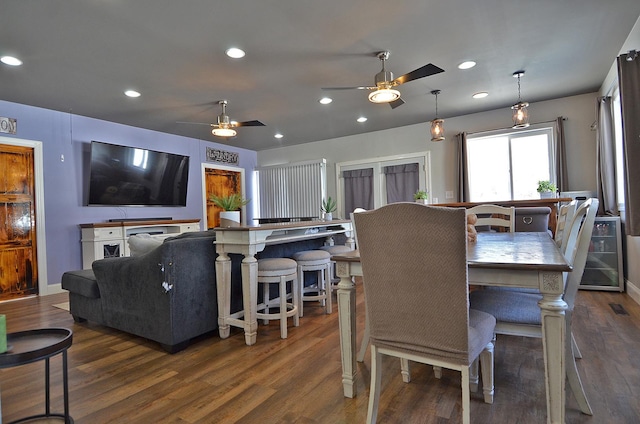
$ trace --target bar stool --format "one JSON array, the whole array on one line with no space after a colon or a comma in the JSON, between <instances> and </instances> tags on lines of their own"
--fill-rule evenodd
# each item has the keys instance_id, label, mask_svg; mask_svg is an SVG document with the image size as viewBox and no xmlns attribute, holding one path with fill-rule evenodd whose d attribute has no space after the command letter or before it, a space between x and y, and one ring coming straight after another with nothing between
<instances>
[{"instance_id":1,"label":"bar stool","mask_svg":"<svg viewBox=\"0 0 640 424\"><path fill-rule=\"evenodd\" d=\"M256 318L264 320L265 325L270 320L280 319L280 326L281 338L287 339L287 321L288 317L293 317L294 326L299 326L299 297L298 284L297 280L298 276L297 264L294 260L286 258L267 258L258 260L258 290L263 283L263 303L256 308ZM270 299L270 288L271 284L278 284L279 290L279 298ZM288 298L286 286L288 281L292 282L291 286L292 298L291 303L287 302ZM279 308L278 313L270 313L268 309L277 305Z\"/></svg>"},{"instance_id":2,"label":"bar stool","mask_svg":"<svg viewBox=\"0 0 640 424\"><path fill-rule=\"evenodd\" d=\"M316 300L322 302L327 314L332 313L331 294L331 280L330 273L331 263L330 259L331 255L329 252L322 250L308 250L297 252L293 255L293 259L297 262L299 290L299 313L301 318L303 315L303 307L304 301L309 301ZM317 284L311 286L305 287L304 282L304 271L316 271L318 276ZM306 294L308 293L317 293L315 294Z\"/></svg>"}]
</instances>

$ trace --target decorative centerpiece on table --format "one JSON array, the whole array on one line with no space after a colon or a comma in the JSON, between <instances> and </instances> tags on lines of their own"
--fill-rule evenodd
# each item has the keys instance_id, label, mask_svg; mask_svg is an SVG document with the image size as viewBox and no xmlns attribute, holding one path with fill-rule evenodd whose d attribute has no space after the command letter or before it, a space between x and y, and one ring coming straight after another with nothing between
<instances>
[{"instance_id":1,"label":"decorative centerpiece on table","mask_svg":"<svg viewBox=\"0 0 640 424\"><path fill-rule=\"evenodd\" d=\"M214 204L222 209L220 213L220 227L233 227L240 226L240 209L251 201L251 199L244 199L241 194L235 193L230 195L220 196L214 194L210 195L210 199Z\"/></svg>"},{"instance_id":2,"label":"decorative centerpiece on table","mask_svg":"<svg viewBox=\"0 0 640 424\"><path fill-rule=\"evenodd\" d=\"M537 190L540 194L540 198L549 198L556 197L557 190L557 186L553 183L547 180L539 180Z\"/></svg>"},{"instance_id":3,"label":"decorative centerpiece on table","mask_svg":"<svg viewBox=\"0 0 640 424\"><path fill-rule=\"evenodd\" d=\"M476 214L470 213L471 214L467 214L466 218L467 224L467 242L476 242L477 240L477 231L475 227L476 222L477 224L477 219L478 219Z\"/></svg>"},{"instance_id":4,"label":"decorative centerpiece on table","mask_svg":"<svg viewBox=\"0 0 640 424\"><path fill-rule=\"evenodd\" d=\"M422 190L418 190L413 196L415 201L418 203L423 204L428 204L428 194L426 191Z\"/></svg>"},{"instance_id":5,"label":"decorative centerpiece on table","mask_svg":"<svg viewBox=\"0 0 640 424\"><path fill-rule=\"evenodd\" d=\"M334 200L329 196L325 199L323 199L321 209L324 215L324 220L327 221L331 221L333 217L333 212L335 212L337 208L337 204L335 200Z\"/></svg>"}]
</instances>

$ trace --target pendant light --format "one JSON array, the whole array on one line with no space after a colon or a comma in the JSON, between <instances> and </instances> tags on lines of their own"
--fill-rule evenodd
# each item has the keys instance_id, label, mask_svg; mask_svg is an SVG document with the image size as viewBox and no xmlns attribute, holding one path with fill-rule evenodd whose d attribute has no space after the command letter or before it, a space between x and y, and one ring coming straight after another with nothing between
<instances>
[{"instance_id":1,"label":"pendant light","mask_svg":"<svg viewBox=\"0 0 640 424\"><path fill-rule=\"evenodd\" d=\"M521 102L521 78L525 73L524 69L513 73L513 77L518 79L518 102L510 108L513 110L512 116L514 129L520 129L529 127L529 123L528 110L529 102Z\"/></svg>"},{"instance_id":2,"label":"pendant light","mask_svg":"<svg viewBox=\"0 0 640 424\"><path fill-rule=\"evenodd\" d=\"M431 121L431 141L434 142L441 141L445 140L444 133L444 125L443 127L444 120L438 118L438 105L437 101L438 95L442 92L439 90L434 90L430 92L435 96L436 107L435 110L436 114L435 115L435 119Z\"/></svg>"}]
</instances>

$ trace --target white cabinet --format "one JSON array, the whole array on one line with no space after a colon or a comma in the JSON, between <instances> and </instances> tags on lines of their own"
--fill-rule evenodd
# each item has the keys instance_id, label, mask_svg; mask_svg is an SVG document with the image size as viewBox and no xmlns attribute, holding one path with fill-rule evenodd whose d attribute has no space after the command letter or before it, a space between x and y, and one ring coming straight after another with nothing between
<instances>
[{"instance_id":1,"label":"white cabinet","mask_svg":"<svg viewBox=\"0 0 640 424\"><path fill-rule=\"evenodd\" d=\"M132 235L144 233L162 239L187 232L200 231L200 220L154 220L152 221L131 221L100 223L81 224L83 269L90 269L94 260L113 257L130 256L128 238Z\"/></svg>"},{"instance_id":2,"label":"white cabinet","mask_svg":"<svg viewBox=\"0 0 640 424\"><path fill-rule=\"evenodd\" d=\"M588 289L614 291L624 291L623 263L622 260L623 255L622 250L620 217L596 217L592 234L590 247L580 287L582 289Z\"/></svg>"}]
</instances>

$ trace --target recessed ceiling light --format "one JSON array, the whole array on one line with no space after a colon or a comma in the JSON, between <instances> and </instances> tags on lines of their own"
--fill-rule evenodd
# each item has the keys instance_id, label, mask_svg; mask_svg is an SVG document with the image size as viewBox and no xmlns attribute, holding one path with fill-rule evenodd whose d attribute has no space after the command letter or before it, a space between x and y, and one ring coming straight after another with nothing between
<instances>
[{"instance_id":1,"label":"recessed ceiling light","mask_svg":"<svg viewBox=\"0 0 640 424\"><path fill-rule=\"evenodd\" d=\"M275 138L280 139L284 137L283 134L279 133L276 133L274 136Z\"/></svg>"},{"instance_id":2,"label":"recessed ceiling light","mask_svg":"<svg viewBox=\"0 0 640 424\"><path fill-rule=\"evenodd\" d=\"M324 97L320 99L319 102L320 103L324 105L329 104L332 102L332 99L328 97Z\"/></svg>"},{"instance_id":3,"label":"recessed ceiling light","mask_svg":"<svg viewBox=\"0 0 640 424\"><path fill-rule=\"evenodd\" d=\"M139 91L131 90L126 90L124 93L126 96L134 98L142 96L141 95L141 93L137 92Z\"/></svg>"},{"instance_id":4,"label":"recessed ceiling light","mask_svg":"<svg viewBox=\"0 0 640 424\"><path fill-rule=\"evenodd\" d=\"M358 118L357 117L357 122L362 123L367 121L367 118L363 116L362 116Z\"/></svg>"},{"instance_id":5,"label":"recessed ceiling light","mask_svg":"<svg viewBox=\"0 0 640 424\"><path fill-rule=\"evenodd\" d=\"M469 69L477 65L475 61L465 61L458 65L458 68L461 69Z\"/></svg>"},{"instance_id":6,"label":"recessed ceiling light","mask_svg":"<svg viewBox=\"0 0 640 424\"><path fill-rule=\"evenodd\" d=\"M232 58L241 58L245 56L245 52L242 50L238 48L233 47L226 50L227 57L228 56Z\"/></svg>"},{"instance_id":7,"label":"recessed ceiling light","mask_svg":"<svg viewBox=\"0 0 640 424\"><path fill-rule=\"evenodd\" d=\"M17 58L10 56L4 56L0 58L1 62L7 65L14 66L18 66L22 65L23 62Z\"/></svg>"},{"instance_id":8,"label":"recessed ceiling light","mask_svg":"<svg viewBox=\"0 0 640 424\"><path fill-rule=\"evenodd\" d=\"M487 92L478 92L472 95L473 96L471 97L475 99L479 99L487 97L489 93Z\"/></svg>"}]
</instances>

